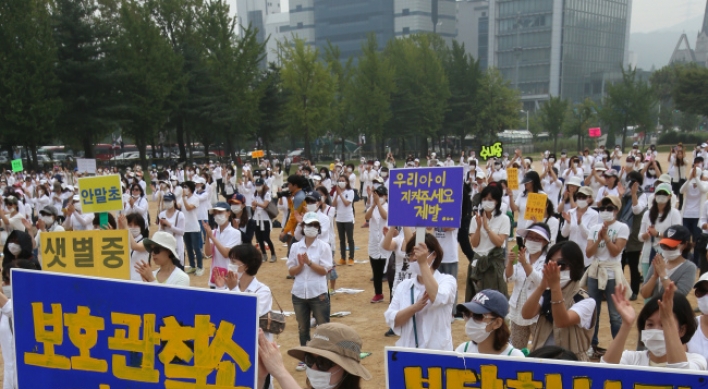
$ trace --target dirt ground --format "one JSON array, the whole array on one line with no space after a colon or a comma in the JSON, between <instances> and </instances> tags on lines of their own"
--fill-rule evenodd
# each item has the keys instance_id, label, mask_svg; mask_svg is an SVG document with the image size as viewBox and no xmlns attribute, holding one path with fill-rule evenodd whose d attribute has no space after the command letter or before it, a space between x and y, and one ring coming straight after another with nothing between
<instances>
[{"instance_id":1,"label":"dirt ground","mask_svg":"<svg viewBox=\"0 0 708 389\"><path fill-rule=\"evenodd\" d=\"M363 339L363 351L373 353L361 362L372 374L372 380L364 382L363 388L385 388L384 353L384 346L394 346L397 338L383 336L388 328L384 321L383 314L387 308L389 300L388 287L384 280L384 302L373 304L369 302L374 294L371 268L368 262L351 266L338 266L337 288L364 289L363 293L353 295L336 294L331 297L331 312L350 311L351 315L340 318L331 318L332 321L346 324L354 328ZM258 273L257 278L270 287L275 297L285 311L293 311L291 295L292 280L286 280L287 271L284 259L274 263L264 263ZM299 345L296 319L294 315L287 318L286 331L275 339L281 348L286 366L304 388L306 377L305 373L294 371L297 361L287 355L285 351ZM355 255L356 260L368 260L367 249L369 228L362 228L364 211L362 202L355 203L356 215L354 238L357 249ZM606 303L603 302L600 324L600 346L605 348L610 344L611 336ZM458 301L463 301L466 271L468 262L460 250L460 271L458 275ZM462 342L467 341L464 330L464 321L456 320L452 325L453 343L455 347ZM288 249L276 240L280 230L276 229L270 234L276 245L277 258L285 258ZM194 287L207 288L208 271L201 277L190 276ZM626 349L636 349L637 331L633 328ZM643 303L641 298L632 303L637 311L642 309ZM151 215L155 214L155 203L150 203ZM695 298L691 292L689 299L695 307ZM666 167L666 156L661 156L662 165ZM211 261L205 260L205 271L209 266ZM154 224L151 228L151 234L156 231ZM335 260L340 256L337 248ZM625 275L629 279L628 268Z\"/></svg>"}]
</instances>

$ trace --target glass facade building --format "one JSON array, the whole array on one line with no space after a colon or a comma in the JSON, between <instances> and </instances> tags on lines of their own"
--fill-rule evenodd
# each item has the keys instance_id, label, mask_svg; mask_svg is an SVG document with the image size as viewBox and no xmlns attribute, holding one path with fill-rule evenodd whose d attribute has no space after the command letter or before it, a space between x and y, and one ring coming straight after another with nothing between
<instances>
[{"instance_id":1,"label":"glass facade building","mask_svg":"<svg viewBox=\"0 0 708 389\"><path fill-rule=\"evenodd\" d=\"M498 67L502 73L520 93L525 102L545 100L550 96L561 96L575 102L582 101L587 96L592 95L593 82L597 82L597 75L604 72L616 73L625 62L631 12L631 0L494 0L490 3L489 54L489 65Z\"/></svg>"}]
</instances>

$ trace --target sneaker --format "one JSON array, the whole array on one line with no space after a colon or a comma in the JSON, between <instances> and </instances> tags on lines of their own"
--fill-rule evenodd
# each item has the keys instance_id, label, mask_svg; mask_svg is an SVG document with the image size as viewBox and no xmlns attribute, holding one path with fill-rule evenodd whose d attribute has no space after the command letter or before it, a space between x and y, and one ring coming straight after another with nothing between
<instances>
[{"instance_id":1,"label":"sneaker","mask_svg":"<svg viewBox=\"0 0 708 389\"><path fill-rule=\"evenodd\" d=\"M372 298L370 302L372 303L376 303L381 302L383 301L384 297L382 294L377 294Z\"/></svg>"},{"instance_id":2,"label":"sneaker","mask_svg":"<svg viewBox=\"0 0 708 389\"><path fill-rule=\"evenodd\" d=\"M267 255L266 253L262 253L262 261L263 263L267 262Z\"/></svg>"},{"instance_id":3,"label":"sneaker","mask_svg":"<svg viewBox=\"0 0 708 389\"><path fill-rule=\"evenodd\" d=\"M328 290L329 294L329 295L333 295L335 294L335 290L334 289L330 289Z\"/></svg>"},{"instance_id":4,"label":"sneaker","mask_svg":"<svg viewBox=\"0 0 708 389\"><path fill-rule=\"evenodd\" d=\"M275 254L272 254L270 259L270 263L274 263L277 262L277 258Z\"/></svg>"},{"instance_id":5,"label":"sneaker","mask_svg":"<svg viewBox=\"0 0 708 389\"><path fill-rule=\"evenodd\" d=\"M338 260L337 264L342 265L346 265L346 260L344 258L340 258L342 259Z\"/></svg>"},{"instance_id":6,"label":"sneaker","mask_svg":"<svg viewBox=\"0 0 708 389\"><path fill-rule=\"evenodd\" d=\"M360 227L363 228L367 228L369 227L369 223L367 222L366 222Z\"/></svg>"},{"instance_id":7,"label":"sneaker","mask_svg":"<svg viewBox=\"0 0 708 389\"><path fill-rule=\"evenodd\" d=\"M196 276L202 276L204 273L204 269L202 268L197 268L196 273L195 271Z\"/></svg>"},{"instance_id":8,"label":"sneaker","mask_svg":"<svg viewBox=\"0 0 708 389\"><path fill-rule=\"evenodd\" d=\"M636 301L638 297L636 293L633 293L630 298L630 301Z\"/></svg>"},{"instance_id":9,"label":"sneaker","mask_svg":"<svg viewBox=\"0 0 708 389\"><path fill-rule=\"evenodd\" d=\"M392 337L397 335L393 332L393 330L389 328L390 329L386 332L384 336L387 337Z\"/></svg>"},{"instance_id":10,"label":"sneaker","mask_svg":"<svg viewBox=\"0 0 708 389\"><path fill-rule=\"evenodd\" d=\"M290 275L288 275L287 274L286 279L294 279L294 276Z\"/></svg>"},{"instance_id":11,"label":"sneaker","mask_svg":"<svg viewBox=\"0 0 708 389\"><path fill-rule=\"evenodd\" d=\"M194 274L196 272L196 268L192 267L188 268L185 272L185 273L190 274Z\"/></svg>"},{"instance_id":12,"label":"sneaker","mask_svg":"<svg viewBox=\"0 0 708 389\"><path fill-rule=\"evenodd\" d=\"M306 366L303 362L299 362L296 367L296 371L304 371L306 370Z\"/></svg>"},{"instance_id":13,"label":"sneaker","mask_svg":"<svg viewBox=\"0 0 708 389\"><path fill-rule=\"evenodd\" d=\"M349 259L347 262L347 263L349 266L353 266L354 264L354 259Z\"/></svg>"}]
</instances>

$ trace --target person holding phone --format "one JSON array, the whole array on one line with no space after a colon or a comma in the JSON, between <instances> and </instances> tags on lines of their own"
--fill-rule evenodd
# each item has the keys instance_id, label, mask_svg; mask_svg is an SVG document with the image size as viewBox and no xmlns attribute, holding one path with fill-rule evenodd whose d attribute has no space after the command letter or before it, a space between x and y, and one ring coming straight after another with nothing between
<instances>
[{"instance_id":1,"label":"person holding phone","mask_svg":"<svg viewBox=\"0 0 708 389\"><path fill-rule=\"evenodd\" d=\"M223 276L228 272L229 258L229 250L233 247L242 243L241 238L241 231L231 226L231 212L229 204L225 202L219 202L208 211L213 215L214 221L218 226L213 232L207 222L202 222L202 226L207 234L207 238L205 241L204 251L207 256L212 256L212 264L210 268L209 287L213 289L217 287L216 280L217 274Z\"/></svg>"}]
</instances>

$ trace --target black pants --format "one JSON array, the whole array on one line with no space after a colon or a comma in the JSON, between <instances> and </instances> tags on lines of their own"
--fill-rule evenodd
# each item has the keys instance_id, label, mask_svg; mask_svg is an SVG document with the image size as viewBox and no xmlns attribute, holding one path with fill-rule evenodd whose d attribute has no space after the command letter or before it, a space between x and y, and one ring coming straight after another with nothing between
<instances>
[{"instance_id":1,"label":"black pants","mask_svg":"<svg viewBox=\"0 0 708 389\"><path fill-rule=\"evenodd\" d=\"M677 182L671 182L672 190L672 192L678 196L678 209L682 209L683 203L683 199L684 199L683 195L680 191L681 186L687 181L684 179L682 179Z\"/></svg>"},{"instance_id":2,"label":"black pants","mask_svg":"<svg viewBox=\"0 0 708 389\"><path fill-rule=\"evenodd\" d=\"M628 265L630 270L630 278L631 276L630 284L633 294L638 294L640 287L640 280L639 263L641 251L631 252L623 251L621 261L623 272L625 266Z\"/></svg>"},{"instance_id":3,"label":"black pants","mask_svg":"<svg viewBox=\"0 0 708 389\"><path fill-rule=\"evenodd\" d=\"M457 235L458 242L463 253L467 258L471 262L474 256L474 252L471 245L469 237L469 228L471 219L466 217L461 220L461 225L458 231L458 237Z\"/></svg>"},{"instance_id":4,"label":"black pants","mask_svg":"<svg viewBox=\"0 0 708 389\"><path fill-rule=\"evenodd\" d=\"M708 260L706 259L706 255L707 251L706 247L708 244L708 234L701 233L701 237L698 240L694 248L695 254L699 261L700 275L708 271Z\"/></svg>"},{"instance_id":5,"label":"black pants","mask_svg":"<svg viewBox=\"0 0 708 389\"><path fill-rule=\"evenodd\" d=\"M377 295L383 295L382 289L382 285L385 265L387 264L385 258L375 258L369 257L372 271L373 273L375 293Z\"/></svg>"},{"instance_id":6,"label":"black pants","mask_svg":"<svg viewBox=\"0 0 708 389\"><path fill-rule=\"evenodd\" d=\"M355 250L353 233L354 225L354 221L350 222L337 222L337 226L340 244L341 258L346 260L346 247L348 241L350 254L349 259L354 259L354 254Z\"/></svg>"},{"instance_id":7,"label":"black pants","mask_svg":"<svg viewBox=\"0 0 708 389\"><path fill-rule=\"evenodd\" d=\"M256 221L255 236L261 251L264 254L266 254L265 243L267 243L271 252L271 255L275 255L274 245L270 238L271 226L271 221L260 221L262 227L258 225L259 221Z\"/></svg>"},{"instance_id":8,"label":"black pants","mask_svg":"<svg viewBox=\"0 0 708 389\"><path fill-rule=\"evenodd\" d=\"M225 194L225 189L223 181L223 179L218 179L216 180L217 188L217 194L221 193L222 195L222 196L226 197Z\"/></svg>"},{"instance_id":9,"label":"black pants","mask_svg":"<svg viewBox=\"0 0 708 389\"><path fill-rule=\"evenodd\" d=\"M388 283L389 287L390 295L391 296L389 301L391 301L393 296L393 287L395 276L395 253L392 253L386 270L386 276Z\"/></svg>"}]
</instances>

